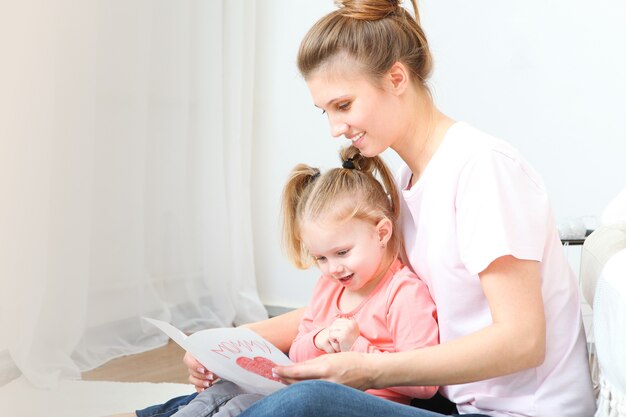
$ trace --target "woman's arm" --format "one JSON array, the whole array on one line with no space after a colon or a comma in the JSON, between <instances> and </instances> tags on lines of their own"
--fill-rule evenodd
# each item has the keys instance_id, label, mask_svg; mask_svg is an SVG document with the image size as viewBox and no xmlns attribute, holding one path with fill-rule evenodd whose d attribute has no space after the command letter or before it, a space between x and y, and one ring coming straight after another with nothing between
<instances>
[{"instance_id":1,"label":"woman's arm","mask_svg":"<svg viewBox=\"0 0 626 417\"><path fill-rule=\"evenodd\" d=\"M297 365L277 368L276 373L288 383L306 379L324 379L363 389L410 385L448 385L466 383L504 375L537 366L543 362L545 351L545 320L541 288L540 265L535 261L519 260L509 255L494 260L480 275L481 283L492 313L493 323L485 328L458 339L435 346L405 352L382 354L339 353L325 356Z\"/></svg>"}]
</instances>

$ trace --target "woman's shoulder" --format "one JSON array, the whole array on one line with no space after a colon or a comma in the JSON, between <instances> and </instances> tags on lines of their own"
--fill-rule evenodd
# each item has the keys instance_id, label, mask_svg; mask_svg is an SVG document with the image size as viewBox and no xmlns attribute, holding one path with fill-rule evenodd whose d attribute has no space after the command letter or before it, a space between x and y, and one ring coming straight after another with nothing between
<instances>
[{"instance_id":1,"label":"woman's shoulder","mask_svg":"<svg viewBox=\"0 0 626 417\"><path fill-rule=\"evenodd\" d=\"M459 127L452 139L455 143L454 151L462 161L461 167L461 175L465 172L474 172L477 168L481 170L488 169L491 174L496 171L503 175L516 171L540 188L544 188L542 178L515 146L504 140L476 128L466 123L459 122Z\"/></svg>"},{"instance_id":2,"label":"woman's shoulder","mask_svg":"<svg viewBox=\"0 0 626 417\"><path fill-rule=\"evenodd\" d=\"M488 158L500 155L505 155L510 158L520 159L519 152L510 144L499 138L462 121L457 121L449 127L427 167L423 177L429 176L429 170L438 174L433 176L438 179L441 175L454 177L465 167L473 161L482 158ZM407 171L400 171L399 179L407 175Z\"/></svg>"},{"instance_id":3,"label":"woman's shoulder","mask_svg":"<svg viewBox=\"0 0 626 417\"><path fill-rule=\"evenodd\" d=\"M469 156L487 155L493 152L502 154L512 158L521 158L519 151L510 143L491 134L477 128L465 122L456 122L450 129L445 139L450 147L458 152L467 154Z\"/></svg>"},{"instance_id":4,"label":"woman's shoulder","mask_svg":"<svg viewBox=\"0 0 626 417\"><path fill-rule=\"evenodd\" d=\"M448 130L445 136L427 167L420 182L441 186L442 179L448 178L453 181L471 172L478 167L496 166L504 172L521 168L535 183L541 183L539 176L516 148L508 142L462 121L456 121ZM404 162L396 173L396 179L401 189L409 182L412 172Z\"/></svg>"}]
</instances>

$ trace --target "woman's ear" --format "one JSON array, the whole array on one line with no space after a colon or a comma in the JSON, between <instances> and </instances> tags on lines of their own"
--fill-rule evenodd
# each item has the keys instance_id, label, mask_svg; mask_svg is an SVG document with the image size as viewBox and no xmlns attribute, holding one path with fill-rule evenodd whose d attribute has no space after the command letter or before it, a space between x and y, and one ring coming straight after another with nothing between
<instances>
[{"instance_id":1,"label":"woman's ear","mask_svg":"<svg viewBox=\"0 0 626 417\"><path fill-rule=\"evenodd\" d=\"M387 73L387 79L389 80L392 91L394 94L399 95L403 93L407 88L410 82L410 75L405 65L398 61L393 64L389 71Z\"/></svg>"},{"instance_id":2,"label":"woman's ear","mask_svg":"<svg viewBox=\"0 0 626 417\"><path fill-rule=\"evenodd\" d=\"M376 231L381 247L385 248L387 244L391 237L393 231L393 227L392 223L389 219L385 217L385 218L381 219L376 226Z\"/></svg>"}]
</instances>

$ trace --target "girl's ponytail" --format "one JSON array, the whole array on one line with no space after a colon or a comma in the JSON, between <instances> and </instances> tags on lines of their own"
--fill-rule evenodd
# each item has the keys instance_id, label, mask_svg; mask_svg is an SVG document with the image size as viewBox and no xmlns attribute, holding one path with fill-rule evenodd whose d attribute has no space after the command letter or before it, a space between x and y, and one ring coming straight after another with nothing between
<instances>
[{"instance_id":1,"label":"girl's ponytail","mask_svg":"<svg viewBox=\"0 0 626 417\"><path fill-rule=\"evenodd\" d=\"M356 147L350 146L340 150L340 156L345 166L345 161L351 161L355 168L367 174L371 175L374 179L379 178L389 199L390 211L389 215L391 215L390 219L395 224L399 221L400 215L400 209L399 192L392 173L386 164L380 156L368 157L362 155Z\"/></svg>"},{"instance_id":2,"label":"girl's ponytail","mask_svg":"<svg viewBox=\"0 0 626 417\"><path fill-rule=\"evenodd\" d=\"M283 220L282 227L283 245L289 259L299 268L303 269L309 267L308 255L301 241L298 218L301 209L301 205L305 202L314 182L320 175L319 169L311 167L305 164L298 164L292 171L284 187L282 195L282 214Z\"/></svg>"}]
</instances>

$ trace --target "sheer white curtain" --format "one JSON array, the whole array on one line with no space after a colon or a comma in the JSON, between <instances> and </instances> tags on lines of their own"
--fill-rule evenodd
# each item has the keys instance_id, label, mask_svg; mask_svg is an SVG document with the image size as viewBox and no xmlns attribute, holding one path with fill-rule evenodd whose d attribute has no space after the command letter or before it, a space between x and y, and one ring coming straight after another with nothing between
<instances>
[{"instance_id":1,"label":"sheer white curtain","mask_svg":"<svg viewBox=\"0 0 626 417\"><path fill-rule=\"evenodd\" d=\"M2 3L0 10L1 65L0 90L1 167L0 242L0 358L9 359L36 386L53 386L60 377L78 378L81 372L119 355L148 349L163 343L166 339L139 318L147 316L168 320L186 331L263 319L266 314L256 292L251 226L250 175L255 13L253 1L191 1L29 0Z\"/></svg>"}]
</instances>

